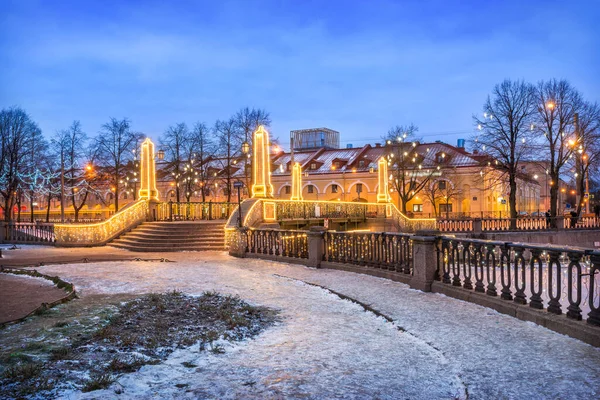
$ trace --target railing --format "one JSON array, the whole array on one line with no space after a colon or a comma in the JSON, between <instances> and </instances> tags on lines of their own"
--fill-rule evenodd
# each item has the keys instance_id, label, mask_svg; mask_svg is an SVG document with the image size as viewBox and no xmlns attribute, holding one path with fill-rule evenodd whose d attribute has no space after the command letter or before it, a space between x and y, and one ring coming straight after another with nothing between
<instances>
[{"instance_id":1,"label":"railing","mask_svg":"<svg viewBox=\"0 0 600 400\"><path fill-rule=\"evenodd\" d=\"M501 298L538 309L546 308L549 313L560 314L566 312L568 318L581 320L585 314L590 324L600 325L600 252L596 251L545 245L536 245L441 237L438 244L438 277L443 283Z\"/></svg>"},{"instance_id":2,"label":"railing","mask_svg":"<svg viewBox=\"0 0 600 400\"><path fill-rule=\"evenodd\" d=\"M441 232L472 232L473 228L472 220L437 220L436 223L437 230Z\"/></svg>"},{"instance_id":3,"label":"railing","mask_svg":"<svg viewBox=\"0 0 600 400\"><path fill-rule=\"evenodd\" d=\"M326 232L324 236L324 250L323 261L355 264L394 271L412 275L413 271L412 254L412 245L411 234L372 232Z\"/></svg>"},{"instance_id":4,"label":"railing","mask_svg":"<svg viewBox=\"0 0 600 400\"><path fill-rule=\"evenodd\" d=\"M68 246L86 246L103 245L125 231L134 227L147 219L149 207L147 201L143 200L139 200L136 202L130 203L106 221L94 224L55 224L54 227L55 236L57 245Z\"/></svg>"},{"instance_id":5,"label":"railing","mask_svg":"<svg viewBox=\"0 0 600 400\"><path fill-rule=\"evenodd\" d=\"M572 222L570 225L571 228L576 229L596 229L600 228L600 217L581 217L573 224ZM567 223L565 223L566 227Z\"/></svg>"},{"instance_id":6,"label":"railing","mask_svg":"<svg viewBox=\"0 0 600 400\"><path fill-rule=\"evenodd\" d=\"M39 243L43 244L54 243L55 239L54 228L54 224L44 223L25 223L21 222L17 223L13 222L2 223L0 228L4 229L4 242L11 243Z\"/></svg>"},{"instance_id":7,"label":"railing","mask_svg":"<svg viewBox=\"0 0 600 400\"><path fill-rule=\"evenodd\" d=\"M246 231L246 253L270 255L285 257L306 259L308 256L308 240L306 231L290 230L266 230L250 229Z\"/></svg>"},{"instance_id":8,"label":"railing","mask_svg":"<svg viewBox=\"0 0 600 400\"><path fill-rule=\"evenodd\" d=\"M276 201L276 213L278 221L309 219L338 219L336 218L365 220L371 218L379 216L384 218L386 209L384 204L369 203L349 202L306 201L299 202L284 201Z\"/></svg>"},{"instance_id":9,"label":"railing","mask_svg":"<svg viewBox=\"0 0 600 400\"><path fill-rule=\"evenodd\" d=\"M157 205L156 220L162 221L202 220L227 219L237 206L237 203L217 202L174 202L162 202Z\"/></svg>"}]
</instances>

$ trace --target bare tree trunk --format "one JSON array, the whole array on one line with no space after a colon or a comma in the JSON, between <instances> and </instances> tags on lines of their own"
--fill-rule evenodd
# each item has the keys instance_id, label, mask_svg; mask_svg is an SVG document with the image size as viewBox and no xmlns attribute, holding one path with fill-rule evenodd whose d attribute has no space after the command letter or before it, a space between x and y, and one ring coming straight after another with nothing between
<instances>
[{"instance_id":1,"label":"bare tree trunk","mask_svg":"<svg viewBox=\"0 0 600 400\"><path fill-rule=\"evenodd\" d=\"M515 174L511 172L509 175L509 184L510 188L509 195L510 220L510 225L511 229L516 229L517 223L516 217L518 216L516 206L516 202L517 187L516 178Z\"/></svg>"},{"instance_id":2,"label":"bare tree trunk","mask_svg":"<svg viewBox=\"0 0 600 400\"><path fill-rule=\"evenodd\" d=\"M553 218L551 221L551 228L557 228L556 219L558 215L558 191L559 189L558 180L553 171L551 174L551 180L556 183L550 186L550 213Z\"/></svg>"},{"instance_id":3,"label":"bare tree trunk","mask_svg":"<svg viewBox=\"0 0 600 400\"><path fill-rule=\"evenodd\" d=\"M53 194L49 193L47 202L46 215L46 223L50 222L49 221L49 217L50 215L51 203L52 195Z\"/></svg>"}]
</instances>

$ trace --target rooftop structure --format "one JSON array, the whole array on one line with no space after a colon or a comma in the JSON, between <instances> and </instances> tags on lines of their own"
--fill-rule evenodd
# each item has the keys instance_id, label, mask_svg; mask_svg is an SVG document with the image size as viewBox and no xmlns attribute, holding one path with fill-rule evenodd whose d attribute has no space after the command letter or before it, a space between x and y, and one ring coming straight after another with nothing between
<instances>
[{"instance_id":1,"label":"rooftop structure","mask_svg":"<svg viewBox=\"0 0 600 400\"><path fill-rule=\"evenodd\" d=\"M330 149L338 149L340 146L340 136L339 132L324 127L322 128L318 128L298 130L291 131L290 134L294 151L323 148Z\"/></svg>"}]
</instances>

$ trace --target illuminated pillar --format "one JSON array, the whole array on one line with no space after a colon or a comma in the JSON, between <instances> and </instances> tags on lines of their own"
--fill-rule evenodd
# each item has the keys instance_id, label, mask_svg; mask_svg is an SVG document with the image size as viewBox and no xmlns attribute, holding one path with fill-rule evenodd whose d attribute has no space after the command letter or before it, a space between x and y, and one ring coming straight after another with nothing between
<instances>
[{"instance_id":1,"label":"illuminated pillar","mask_svg":"<svg viewBox=\"0 0 600 400\"><path fill-rule=\"evenodd\" d=\"M293 166L292 175L292 193L291 200L294 201L294 200L298 201L302 200L302 174L301 167L299 163L295 163Z\"/></svg>"},{"instance_id":2,"label":"illuminated pillar","mask_svg":"<svg viewBox=\"0 0 600 400\"><path fill-rule=\"evenodd\" d=\"M270 161L269 146L269 135L262 125L253 133L253 153L252 170L253 174L252 195L253 198L271 198L273 194L273 187L271 183Z\"/></svg>"},{"instance_id":3,"label":"illuminated pillar","mask_svg":"<svg viewBox=\"0 0 600 400\"><path fill-rule=\"evenodd\" d=\"M156 188L155 170L154 151L154 143L147 137L141 145L141 159L140 166L141 186L139 192L139 200L153 200L158 201L158 192Z\"/></svg>"},{"instance_id":4,"label":"illuminated pillar","mask_svg":"<svg viewBox=\"0 0 600 400\"><path fill-rule=\"evenodd\" d=\"M390 201L390 198L388 190L388 176L387 162L385 157L381 157L378 162L378 184L377 203L386 203Z\"/></svg>"}]
</instances>

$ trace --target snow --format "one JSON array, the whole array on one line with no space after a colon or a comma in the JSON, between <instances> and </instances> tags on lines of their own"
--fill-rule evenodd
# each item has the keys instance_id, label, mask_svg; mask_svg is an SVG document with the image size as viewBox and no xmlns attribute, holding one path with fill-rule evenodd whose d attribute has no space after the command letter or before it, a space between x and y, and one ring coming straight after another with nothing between
<instances>
[{"instance_id":1,"label":"snow","mask_svg":"<svg viewBox=\"0 0 600 400\"><path fill-rule=\"evenodd\" d=\"M194 295L210 290L237 295L246 301L280 310L281 321L254 339L233 345L224 342L225 354L200 353L197 346L175 351L164 364L143 367L138 372L122 376L110 389L88 393L64 393L65 398L222 398L409 398L414 399L463 398L479 399L501 398L516 399L568 398L595 399L600 397L600 350L582 342L479 306L440 295L416 291L403 284L379 278L333 270L315 270L300 266L253 259L235 259L221 252L173 253L168 256L177 263L119 262L45 266L40 272L55 274L75 284L81 294L162 292L175 289ZM392 319L392 323L326 290L303 282L320 285L369 305ZM185 361L198 365L192 369L181 365ZM122 386L123 393L117 396L114 389Z\"/></svg>"}]
</instances>

